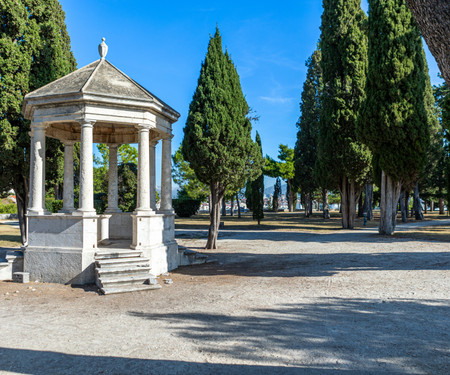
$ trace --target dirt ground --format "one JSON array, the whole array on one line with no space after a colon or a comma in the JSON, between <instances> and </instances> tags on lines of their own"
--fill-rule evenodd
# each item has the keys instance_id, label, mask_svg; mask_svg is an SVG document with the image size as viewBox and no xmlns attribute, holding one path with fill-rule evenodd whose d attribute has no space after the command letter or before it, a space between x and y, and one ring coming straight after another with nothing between
<instances>
[{"instance_id":1,"label":"dirt ground","mask_svg":"<svg viewBox=\"0 0 450 375\"><path fill-rule=\"evenodd\" d=\"M449 242L412 238L379 236L373 228L355 231L225 230L220 233L219 250L206 252L216 263L181 268L169 274L174 283L157 291L101 296L92 288L80 289L56 284L0 282L0 374L314 374L450 374L450 253ZM199 251L205 244L205 231L184 228L176 230L179 243ZM398 229L403 233L414 226L409 224ZM450 225L447 220L439 225Z\"/></svg>"}]
</instances>

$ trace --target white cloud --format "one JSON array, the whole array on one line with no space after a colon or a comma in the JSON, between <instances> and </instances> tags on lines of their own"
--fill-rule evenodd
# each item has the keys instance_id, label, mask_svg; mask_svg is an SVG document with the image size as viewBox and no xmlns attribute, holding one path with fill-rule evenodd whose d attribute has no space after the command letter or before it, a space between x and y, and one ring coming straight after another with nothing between
<instances>
[{"instance_id":1,"label":"white cloud","mask_svg":"<svg viewBox=\"0 0 450 375\"><path fill-rule=\"evenodd\" d=\"M283 104L290 103L290 102L295 99L291 97L274 97L260 96L260 99L271 103Z\"/></svg>"}]
</instances>

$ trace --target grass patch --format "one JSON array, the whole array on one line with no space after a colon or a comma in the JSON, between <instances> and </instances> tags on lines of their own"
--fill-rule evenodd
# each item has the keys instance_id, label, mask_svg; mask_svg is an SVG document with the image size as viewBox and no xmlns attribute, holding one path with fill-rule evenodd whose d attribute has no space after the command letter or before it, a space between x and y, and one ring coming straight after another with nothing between
<instances>
[{"instance_id":1,"label":"grass patch","mask_svg":"<svg viewBox=\"0 0 450 375\"><path fill-rule=\"evenodd\" d=\"M434 225L435 226L423 227L414 229L410 229L404 232L398 232L394 233L394 236L400 238L408 238L422 240L431 240L445 242L450 242L450 226L446 226Z\"/></svg>"},{"instance_id":2,"label":"grass patch","mask_svg":"<svg viewBox=\"0 0 450 375\"><path fill-rule=\"evenodd\" d=\"M341 216L338 212L332 211L330 220L322 219L322 212L317 212L308 218L305 218L303 212L277 212L264 212L265 216L259 227L250 213L244 213L240 219L236 216L222 216L220 221L224 222L224 228L230 230L249 230L272 231L305 231L328 232L342 229ZM209 228L209 214L200 214L187 218L175 218L176 229L192 229L204 230ZM363 218L357 218L356 221L355 229L359 229L363 228ZM367 222L367 227L375 227L379 224L377 216L373 221Z\"/></svg>"},{"instance_id":3,"label":"grass patch","mask_svg":"<svg viewBox=\"0 0 450 375\"><path fill-rule=\"evenodd\" d=\"M21 242L20 229L15 227L13 227L7 222L0 222L0 247L16 247L21 246Z\"/></svg>"}]
</instances>

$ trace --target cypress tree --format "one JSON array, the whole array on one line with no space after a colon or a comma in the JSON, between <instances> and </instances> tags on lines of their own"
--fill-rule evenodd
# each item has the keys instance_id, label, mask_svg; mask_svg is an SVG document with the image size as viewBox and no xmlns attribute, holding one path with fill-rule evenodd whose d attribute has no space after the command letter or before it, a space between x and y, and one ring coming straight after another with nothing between
<instances>
[{"instance_id":1,"label":"cypress tree","mask_svg":"<svg viewBox=\"0 0 450 375\"><path fill-rule=\"evenodd\" d=\"M366 92L367 97L363 106L358 129L359 136L369 147L374 154L375 170L381 170L381 189L379 234L393 234L396 225L397 205L402 185L409 186L416 180L423 167L429 140L429 128L425 106L425 92L426 82L424 57L420 33L404 0L370 0L369 5L369 63Z\"/></svg>"},{"instance_id":2,"label":"cypress tree","mask_svg":"<svg viewBox=\"0 0 450 375\"><path fill-rule=\"evenodd\" d=\"M276 212L278 211L279 207L279 200L282 193L281 190L281 181L279 177L277 177L276 180L276 182L274 186L273 201L273 211Z\"/></svg>"},{"instance_id":3,"label":"cypress tree","mask_svg":"<svg viewBox=\"0 0 450 375\"><path fill-rule=\"evenodd\" d=\"M197 87L190 105L182 146L183 157L189 162L198 179L210 187L210 225L206 248L216 250L220 219L220 204L227 188L234 191L242 187L247 178L254 179L261 171L262 160L255 144L251 138L251 123L248 117L249 108L242 91L237 71L228 53L223 53L221 37L217 28L214 37L210 38L207 54L202 64Z\"/></svg>"},{"instance_id":4,"label":"cypress tree","mask_svg":"<svg viewBox=\"0 0 450 375\"><path fill-rule=\"evenodd\" d=\"M295 173L294 184L295 188L301 192L304 198L305 204L305 216L309 218L309 205L314 191L318 186L314 171L315 166L317 159L317 148L319 131L320 98L322 81L320 64L321 56L320 50L316 50L306 62L306 66L308 67L306 79L303 86L303 91L301 95L300 110L301 114L297 123L298 131L296 144L294 150L294 159Z\"/></svg>"},{"instance_id":5,"label":"cypress tree","mask_svg":"<svg viewBox=\"0 0 450 375\"><path fill-rule=\"evenodd\" d=\"M261 173L252 183L251 191L252 195L252 207L253 219L258 221L259 226L261 219L264 218L263 208L264 206L264 175ZM256 143L259 149L261 157L262 159L262 151L261 140L258 132L256 132Z\"/></svg>"},{"instance_id":6,"label":"cypress tree","mask_svg":"<svg viewBox=\"0 0 450 375\"><path fill-rule=\"evenodd\" d=\"M5 0L0 2L0 16L2 21L0 27L0 75L2 82L0 89L0 191L14 189L16 197L22 241L26 241L26 225L25 214L28 203L29 154L30 140L29 136L30 124L21 115L22 98L28 93L76 69L76 63L70 48L70 41L64 21L65 15L58 0L37 0L32 2L23 0ZM61 151L61 143L49 139L47 143L47 162L46 169L52 184L57 184L62 174Z\"/></svg>"},{"instance_id":7,"label":"cypress tree","mask_svg":"<svg viewBox=\"0 0 450 375\"><path fill-rule=\"evenodd\" d=\"M356 124L361 104L364 98L364 90L367 66L367 37L364 29L366 24L366 16L360 6L360 0L323 0L324 11L322 17L320 48L322 53L321 63L323 80L323 91L321 97L318 167L321 180L326 182L326 187L339 188L341 193L342 213L342 222L343 228L354 228L356 204L362 187L369 171L370 153L367 148L358 141L356 135Z\"/></svg>"}]
</instances>

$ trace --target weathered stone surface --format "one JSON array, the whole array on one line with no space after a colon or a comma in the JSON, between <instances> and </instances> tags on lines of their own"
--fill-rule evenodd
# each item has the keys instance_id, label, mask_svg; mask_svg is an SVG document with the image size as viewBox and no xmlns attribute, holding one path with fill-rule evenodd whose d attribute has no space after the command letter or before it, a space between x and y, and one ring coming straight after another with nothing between
<instances>
[{"instance_id":1,"label":"weathered stone surface","mask_svg":"<svg viewBox=\"0 0 450 375\"><path fill-rule=\"evenodd\" d=\"M29 273L25 272L14 272L13 275L13 280L14 282L23 283L29 283L30 281L30 277Z\"/></svg>"}]
</instances>

